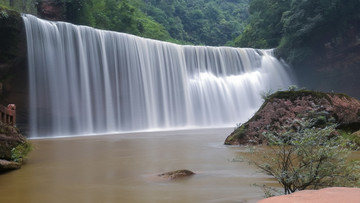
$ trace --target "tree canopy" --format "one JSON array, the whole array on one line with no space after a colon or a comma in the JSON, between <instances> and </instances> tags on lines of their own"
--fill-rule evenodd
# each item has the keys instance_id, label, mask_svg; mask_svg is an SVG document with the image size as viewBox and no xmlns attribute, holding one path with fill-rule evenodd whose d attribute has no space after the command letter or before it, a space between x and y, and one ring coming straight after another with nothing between
<instances>
[{"instance_id":1,"label":"tree canopy","mask_svg":"<svg viewBox=\"0 0 360 203\"><path fill-rule=\"evenodd\" d=\"M242 32L247 24L249 0L199 0L195 1L191 0L52 0L63 6L66 13L65 20L72 23L86 25L102 29L124 32L150 38L181 43L192 44L214 45L215 46L224 45ZM22 12L36 14L36 6L43 0L31 0L27 1L17 0L0 0L0 4L8 6Z\"/></svg>"},{"instance_id":2,"label":"tree canopy","mask_svg":"<svg viewBox=\"0 0 360 203\"><path fill-rule=\"evenodd\" d=\"M342 45L346 41L356 40L354 36L351 36L354 30L359 28L360 14L357 9L360 8L360 1L356 0L295 0L252 0L249 7L250 17L250 22L243 33L236 38L233 42L234 46L261 48L273 48L278 47L278 54L286 58L289 63L294 64L299 63L314 53L320 52L327 46L336 46L341 43Z\"/></svg>"}]
</instances>

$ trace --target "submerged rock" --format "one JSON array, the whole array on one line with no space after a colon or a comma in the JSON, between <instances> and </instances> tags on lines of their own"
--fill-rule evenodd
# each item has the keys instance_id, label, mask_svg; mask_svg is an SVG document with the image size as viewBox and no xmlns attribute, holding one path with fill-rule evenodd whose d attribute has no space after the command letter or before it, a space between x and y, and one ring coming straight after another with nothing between
<instances>
[{"instance_id":1,"label":"submerged rock","mask_svg":"<svg viewBox=\"0 0 360 203\"><path fill-rule=\"evenodd\" d=\"M299 123L297 121L304 119L312 119L316 121L315 124L318 127L326 126L333 123L337 123L339 129L346 129L347 131L354 132L360 129L360 101L344 94L326 93L304 90L297 91L279 91L269 96L261 107L251 119L236 129L225 139L225 144L230 145L246 145L250 144L254 145L266 143L266 141L263 136L263 132L268 132L281 133L284 129L285 126L289 126L287 130L299 128Z\"/></svg>"},{"instance_id":2,"label":"submerged rock","mask_svg":"<svg viewBox=\"0 0 360 203\"><path fill-rule=\"evenodd\" d=\"M195 174L195 173L189 170L184 169L182 170L178 170L164 173L157 175L160 177L170 180L172 180L185 177L191 176Z\"/></svg>"}]
</instances>

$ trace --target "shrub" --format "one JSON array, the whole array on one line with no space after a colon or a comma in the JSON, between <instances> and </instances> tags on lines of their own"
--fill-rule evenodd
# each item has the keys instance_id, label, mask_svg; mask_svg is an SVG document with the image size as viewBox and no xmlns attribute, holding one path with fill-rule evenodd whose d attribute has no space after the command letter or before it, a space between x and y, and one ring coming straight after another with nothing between
<instances>
[{"instance_id":1,"label":"shrub","mask_svg":"<svg viewBox=\"0 0 360 203\"><path fill-rule=\"evenodd\" d=\"M252 164L254 164L263 171L275 178L283 187L285 194L289 194L299 190L310 189L316 189L334 186L349 186L347 187L360 186L360 172L360 165L359 161L351 161L347 158L351 152L351 147L348 140L340 136L334 135L335 125L328 126L321 129L314 127L310 121L300 121L301 127L296 131L287 131L279 135L271 134L263 134L268 140L269 150L260 150L256 149L248 158Z\"/></svg>"},{"instance_id":2,"label":"shrub","mask_svg":"<svg viewBox=\"0 0 360 203\"><path fill-rule=\"evenodd\" d=\"M12 160L16 162L21 163L26 160L28 154L32 149L32 144L28 141L24 142L24 143L17 146L11 150L12 158Z\"/></svg>"}]
</instances>

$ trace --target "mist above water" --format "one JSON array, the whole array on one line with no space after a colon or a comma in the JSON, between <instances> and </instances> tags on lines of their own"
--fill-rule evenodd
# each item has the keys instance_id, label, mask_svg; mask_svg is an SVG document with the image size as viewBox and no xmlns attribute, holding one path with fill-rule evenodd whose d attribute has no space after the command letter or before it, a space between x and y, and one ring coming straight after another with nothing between
<instances>
[{"instance_id":1,"label":"mist above water","mask_svg":"<svg viewBox=\"0 0 360 203\"><path fill-rule=\"evenodd\" d=\"M26 28L28 52L30 100L30 127L32 137L72 135L161 129L233 126L237 123L246 121L260 106L262 102L260 94L265 91L286 88L293 83L287 67L273 56L271 50L258 50L247 48L213 47L203 46L185 46L143 38L127 34L101 30L59 22L53 22L42 20L30 15L23 15Z\"/></svg>"}]
</instances>

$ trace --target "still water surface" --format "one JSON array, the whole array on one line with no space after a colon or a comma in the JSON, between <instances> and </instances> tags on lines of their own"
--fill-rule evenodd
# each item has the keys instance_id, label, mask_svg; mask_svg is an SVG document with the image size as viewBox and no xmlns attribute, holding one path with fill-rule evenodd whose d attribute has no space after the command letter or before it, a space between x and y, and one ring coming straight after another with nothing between
<instances>
[{"instance_id":1,"label":"still water surface","mask_svg":"<svg viewBox=\"0 0 360 203\"><path fill-rule=\"evenodd\" d=\"M232 161L243 148L223 146L223 142L227 135L234 129L203 129L199 130L190 130L159 132L151 132L83 137L32 140L35 149L31 154L27 163L21 170L14 171L0 176L0 203L27 202L33 203L76 202L96 203L119 202L152 202L156 203L169 202L256 202L262 198L263 192L252 184L272 183L275 181L263 174L259 173L245 162L236 162ZM155 175L160 173L180 169L188 169L198 173L190 178L172 181L162 180Z\"/></svg>"}]
</instances>

